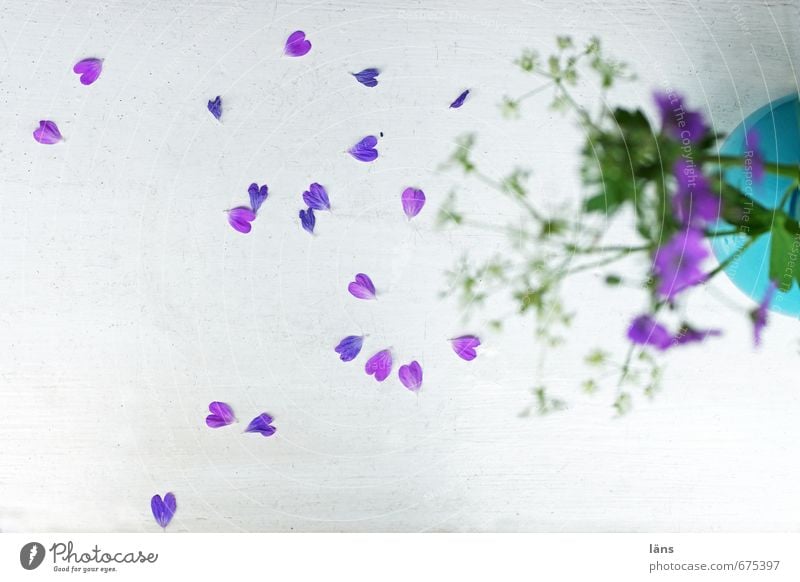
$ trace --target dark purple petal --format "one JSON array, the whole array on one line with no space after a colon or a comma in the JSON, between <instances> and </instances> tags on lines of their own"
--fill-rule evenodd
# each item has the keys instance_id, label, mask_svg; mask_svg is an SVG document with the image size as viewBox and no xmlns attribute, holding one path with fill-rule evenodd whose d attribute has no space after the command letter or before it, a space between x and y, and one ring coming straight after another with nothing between
<instances>
[{"instance_id":1,"label":"dark purple petal","mask_svg":"<svg viewBox=\"0 0 800 582\"><path fill-rule=\"evenodd\" d=\"M378 83L377 77L380 73L379 69L373 68L368 68L356 73L352 73L358 82L368 87L375 87Z\"/></svg>"},{"instance_id":2,"label":"dark purple petal","mask_svg":"<svg viewBox=\"0 0 800 582\"><path fill-rule=\"evenodd\" d=\"M314 233L315 221L315 216L312 208L308 208L307 210L303 210L299 211L299 216L303 229L312 234Z\"/></svg>"},{"instance_id":3,"label":"dark purple petal","mask_svg":"<svg viewBox=\"0 0 800 582\"><path fill-rule=\"evenodd\" d=\"M376 298L376 289L370 277L362 273L360 273L355 276L354 281L349 283L348 290L353 296L360 299L371 300Z\"/></svg>"},{"instance_id":4,"label":"dark purple petal","mask_svg":"<svg viewBox=\"0 0 800 582\"><path fill-rule=\"evenodd\" d=\"M272 425L273 419L268 413L262 413L253 419L249 424L245 432L253 433L254 432L258 433L265 437L268 437L272 435L276 432L276 428Z\"/></svg>"},{"instance_id":5,"label":"dark purple petal","mask_svg":"<svg viewBox=\"0 0 800 582\"><path fill-rule=\"evenodd\" d=\"M310 41L306 40L304 32L299 30L292 33L287 39L284 51L286 55L293 57L298 57L306 55L310 51L312 46Z\"/></svg>"},{"instance_id":6,"label":"dark purple petal","mask_svg":"<svg viewBox=\"0 0 800 582\"><path fill-rule=\"evenodd\" d=\"M222 103L221 96L216 96L215 100L209 100L207 106L208 109L217 120L220 120L222 113Z\"/></svg>"},{"instance_id":7,"label":"dark purple petal","mask_svg":"<svg viewBox=\"0 0 800 582\"><path fill-rule=\"evenodd\" d=\"M160 495L156 494L151 499L151 511L156 521L162 528L166 528L172 519L176 511L176 500L174 494L170 492L166 494L163 500Z\"/></svg>"},{"instance_id":8,"label":"dark purple petal","mask_svg":"<svg viewBox=\"0 0 800 582\"><path fill-rule=\"evenodd\" d=\"M244 207L238 207L228 211L228 222L236 231L243 233L249 233L251 230L251 222L256 219L256 215L250 208Z\"/></svg>"},{"instance_id":9,"label":"dark purple petal","mask_svg":"<svg viewBox=\"0 0 800 582\"><path fill-rule=\"evenodd\" d=\"M756 129L750 129L747 133L745 139L745 145L747 149L745 152L745 170L748 165L753 181L758 184L762 183L765 173L764 160L760 150L760 135Z\"/></svg>"},{"instance_id":10,"label":"dark purple petal","mask_svg":"<svg viewBox=\"0 0 800 582\"><path fill-rule=\"evenodd\" d=\"M708 222L715 221L719 215L722 200L712 190L707 180L693 161L681 158L675 163L674 172L677 184L676 192L673 199L673 211L679 222L685 225L702 226Z\"/></svg>"},{"instance_id":11,"label":"dark purple petal","mask_svg":"<svg viewBox=\"0 0 800 582\"><path fill-rule=\"evenodd\" d=\"M694 143L702 141L708 133L708 129L700 112L687 110L684 104L684 100L681 95L674 93L658 92L654 94L654 99L661 115L662 127L663 132L676 141Z\"/></svg>"},{"instance_id":12,"label":"dark purple petal","mask_svg":"<svg viewBox=\"0 0 800 582\"><path fill-rule=\"evenodd\" d=\"M211 414L206 417L206 424L212 428L218 428L232 424L235 420L234 414L230 406L223 402L215 401L210 403L208 407Z\"/></svg>"},{"instance_id":13,"label":"dark purple petal","mask_svg":"<svg viewBox=\"0 0 800 582\"><path fill-rule=\"evenodd\" d=\"M39 127L33 133L34 138L38 143L49 145L54 144L62 140L63 138L55 122L47 120L39 120Z\"/></svg>"},{"instance_id":14,"label":"dark purple petal","mask_svg":"<svg viewBox=\"0 0 800 582\"><path fill-rule=\"evenodd\" d=\"M378 140L375 136L370 135L365 137L347 151L356 159L363 162L371 162L378 158L378 152L375 148Z\"/></svg>"},{"instance_id":15,"label":"dark purple petal","mask_svg":"<svg viewBox=\"0 0 800 582\"><path fill-rule=\"evenodd\" d=\"M403 192L401 198L403 209L409 220L414 217L417 216L424 206L426 200L423 190L412 188L406 188Z\"/></svg>"},{"instance_id":16,"label":"dark purple petal","mask_svg":"<svg viewBox=\"0 0 800 582\"><path fill-rule=\"evenodd\" d=\"M248 192L253 212L258 213L261 206L268 196L268 187L266 184L259 187L257 183L253 183L248 187Z\"/></svg>"},{"instance_id":17,"label":"dark purple petal","mask_svg":"<svg viewBox=\"0 0 800 582\"><path fill-rule=\"evenodd\" d=\"M73 70L75 74L80 74L80 82L84 85L90 85L98 78L101 73L103 65L103 60L95 58L88 58L80 61L74 65Z\"/></svg>"},{"instance_id":18,"label":"dark purple petal","mask_svg":"<svg viewBox=\"0 0 800 582\"><path fill-rule=\"evenodd\" d=\"M678 345L682 345L704 341L708 337L722 336L721 330L715 329L696 329L684 324L672 340L673 344Z\"/></svg>"},{"instance_id":19,"label":"dark purple petal","mask_svg":"<svg viewBox=\"0 0 800 582\"><path fill-rule=\"evenodd\" d=\"M459 357L467 361L475 359L477 355L476 348L482 344L478 337L470 335L466 335L450 340L454 351Z\"/></svg>"},{"instance_id":20,"label":"dark purple petal","mask_svg":"<svg viewBox=\"0 0 800 582\"><path fill-rule=\"evenodd\" d=\"M470 92L469 88L460 94L450 105L449 108L460 108L465 101Z\"/></svg>"},{"instance_id":21,"label":"dark purple petal","mask_svg":"<svg viewBox=\"0 0 800 582\"><path fill-rule=\"evenodd\" d=\"M309 208L316 210L330 210L331 207L327 192L323 186L317 183L312 183L309 188L309 191L305 191L303 194L303 199Z\"/></svg>"},{"instance_id":22,"label":"dark purple petal","mask_svg":"<svg viewBox=\"0 0 800 582\"><path fill-rule=\"evenodd\" d=\"M658 323L649 315L641 315L633 320L627 332L627 337L634 343L640 345L651 345L662 351L670 347L672 343L673 339L670 333L665 327Z\"/></svg>"},{"instance_id":23,"label":"dark purple petal","mask_svg":"<svg viewBox=\"0 0 800 582\"><path fill-rule=\"evenodd\" d=\"M398 373L400 379L404 386L411 391L418 392L422 384L423 378L422 368L417 361L412 361L410 364L401 366Z\"/></svg>"},{"instance_id":24,"label":"dark purple petal","mask_svg":"<svg viewBox=\"0 0 800 582\"><path fill-rule=\"evenodd\" d=\"M777 290L777 286L774 281L770 281L761 303L755 310L751 311L751 318L753 322L754 345L759 346L761 342L762 333L768 322L768 311L775 294Z\"/></svg>"},{"instance_id":25,"label":"dark purple petal","mask_svg":"<svg viewBox=\"0 0 800 582\"><path fill-rule=\"evenodd\" d=\"M339 354L342 361L350 361L357 357L361 350L363 345L364 337L362 336L348 336L343 338L335 348L335 352Z\"/></svg>"},{"instance_id":26,"label":"dark purple petal","mask_svg":"<svg viewBox=\"0 0 800 582\"><path fill-rule=\"evenodd\" d=\"M706 275L700 267L708 255L702 232L692 227L675 233L667 243L656 250L653 269L654 273L658 280L657 292L663 297L670 300L683 290L706 280Z\"/></svg>"},{"instance_id":27,"label":"dark purple petal","mask_svg":"<svg viewBox=\"0 0 800 582\"><path fill-rule=\"evenodd\" d=\"M392 366L392 357L390 349L385 349L378 352L368 359L365 365L365 372L369 375L373 375L378 382L382 382L388 377L391 372Z\"/></svg>"}]
</instances>

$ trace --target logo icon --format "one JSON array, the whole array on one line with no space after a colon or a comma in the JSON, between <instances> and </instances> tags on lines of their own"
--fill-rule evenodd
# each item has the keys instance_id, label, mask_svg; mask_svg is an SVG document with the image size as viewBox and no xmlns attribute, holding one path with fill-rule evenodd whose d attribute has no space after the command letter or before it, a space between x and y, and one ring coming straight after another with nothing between
<instances>
[{"instance_id":1,"label":"logo icon","mask_svg":"<svg viewBox=\"0 0 800 582\"><path fill-rule=\"evenodd\" d=\"M29 542L23 546L20 552L20 562L23 568L27 570L33 570L40 566L45 557L45 549L43 545L37 542Z\"/></svg>"}]
</instances>

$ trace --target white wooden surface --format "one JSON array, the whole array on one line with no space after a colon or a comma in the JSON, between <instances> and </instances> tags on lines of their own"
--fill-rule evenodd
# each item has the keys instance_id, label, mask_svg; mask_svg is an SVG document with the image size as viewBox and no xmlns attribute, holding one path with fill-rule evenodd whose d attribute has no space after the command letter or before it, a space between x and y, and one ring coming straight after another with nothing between
<instances>
[{"instance_id":1,"label":"white wooden surface","mask_svg":"<svg viewBox=\"0 0 800 582\"><path fill-rule=\"evenodd\" d=\"M575 153L580 137L570 123L544 109L544 100L527 105L524 122L503 121L496 106L504 94L525 91L530 81L510 64L524 47L548 50L556 34L600 35L612 53L631 63L641 79L614 97L624 103L647 102L651 89L667 83L682 90L725 131L762 103L797 89L793 60L798 54L798 5L788 1L646 0L508 2L222 1L16 2L0 9L0 250L0 530L155 531L148 502L154 492L175 491L179 506L172 531L635 531L798 530L800 511L798 328L794 320L774 317L762 351L751 351L748 324L711 294L746 307L748 301L723 280L691 302L697 322L725 327L725 338L672 355L662 394L624 419L612 419L608 391L589 398L579 392L581 355L597 343L621 353L625 323L641 305L639 294L608 295L590 273L567 299L580 311L571 343L550 359L547 378L535 378L531 325L521 321L501 335L462 323L457 305L436 299L445 285L443 272L465 251L505 249L504 239L468 231L442 233L433 228L435 209L459 177L436 170L462 132L479 130L481 160L499 174L517 163L533 167L538 201L551 205L576 197ZM362 372L363 360L341 364L331 350L341 336L369 332L365 355L391 344L400 360L420 359L426 373L423 391L415 397L393 379L380 386ZM272 194L249 237L228 228L222 210L244 202L250 181L268 182ZM300 192L313 180L328 185L336 212L318 217L318 237L299 230ZM572 406L568 412L543 419L517 417L538 381L548 381ZM485 337L480 357L471 364L455 359L445 339L469 330ZM215 398L233 404L241 423L215 432L204 427L205 406ZM360 137L381 131L380 158L373 166L358 164L342 152ZM430 204L410 226L400 212L399 192L412 183L425 189ZM507 213L495 194L466 183L459 191L476 214ZM377 303L359 302L346 295L346 284L356 271L371 273L382 295ZM83 88L71 72L72 63L85 56L105 57L105 72L95 85ZM302 60L281 57L283 40L294 29L305 29L315 48ZM262 410L274 414L279 431L273 440L240 433L248 420ZM45 148L30 138L38 119L57 120L67 143ZM374 91L357 85L347 73L372 65L384 71ZM204 102L218 93L225 99L222 125L209 116ZM460 111L448 111L448 103L466 86L474 93Z\"/></svg>"}]
</instances>

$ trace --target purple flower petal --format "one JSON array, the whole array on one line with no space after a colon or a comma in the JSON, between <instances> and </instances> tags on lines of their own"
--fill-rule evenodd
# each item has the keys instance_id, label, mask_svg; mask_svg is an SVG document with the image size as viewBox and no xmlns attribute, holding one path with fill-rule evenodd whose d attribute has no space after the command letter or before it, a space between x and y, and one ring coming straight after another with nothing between
<instances>
[{"instance_id":1,"label":"purple flower petal","mask_svg":"<svg viewBox=\"0 0 800 582\"><path fill-rule=\"evenodd\" d=\"M722 336L721 330L715 329L696 329L684 324L672 340L673 344L678 345L682 345L704 341L708 337Z\"/></svg>"},{"instance_id":2,"label":"purple flower petal","mask_svg":"<svg viewBox=\"0 0 800 582\"><path fill-rule=\"evenodd\" d=\"M348 336L343 338L335 348L335 352L339 354L342 361L352 361L360 352L363 346L364 336Z\"/></svg>"},{"instance_id":3,"label":"purple flower petal","mask_svg":"<svg viewBox=\"0 0 800 582\"><path fill-rule=\"evenodd\" d=\"M276 428L272 425L273 419L268 413L262 413L251 421L245 431L251 433L258 433L265 437L271 436L276 432Z\"/></svg>"},{"instance_id":4,"label":"purple flower petal","mask_svg":"<svg viewBox=\"0 0 800 582\"><path fill-rule=\"evenodd\" d=\"M708 222L718 220L722 200L713 192L709 183L694 162L681 158L675 163L674 172L677 184L676 192L673 198L673 211L679 222L685 225L702 226Z\"/></svg>"},{"instance_id":5,"label":"purple flower petal","mask_svg":"<svg viewBox=\"0 0 800 582\"><path fill-rule=\"evenodd\" d=\"M758 307L750 313L753 324L754 342L755 347L761 344L762 333L767 324L769 308L777 290L777 286L774 281L770 281L762 300Z\"/></svg>"},{"instance_id":6,"label":"purple flower petal","mask_svg":"<svg viewBox=\"0 0 800 582\"><path fill-rule=\"evenodd\" d=\"M360 83L368 87L375 87L378 83L377 77L380 73L379 69L373 68L368 68L356 73L351 73L356 79Z\"/></svg>"},{"instance_id":7,"label":"purple flower petal","mask_svg":"<svg viewBox=\"0 0 800 582\"><path fill-rule=\"evenodd\" d=\"M156 521L162 528L166 528L172 519L176 511L176 500L174 494L170 492L165 495L163 501L160 495L156 494L151 499L151 511Z\"/></svg>"},{"instance_id":8,"label":"purple flower petal","mask_svg":"<svg viewBox=\"0 0 800 582\"><path fill-rule=\"evenodd\" d=\"M266 184L259 187L257 183L253 183L248 187L248 192L252 211L257 214L261 206L268 196L268 187Z\"/></svg>"},{"instance_id":9,"label":"purple flower petal","mask_svg":"<svg viewBox=\"0 0 800 582\"><path fill-rule=\"evenodd\" d=\"M209 100L207 106L208 109L217 120L220 120L222 113L222 103L221 96L218 95L214 100Z\"/></svg>"},{"instance_id":10,"label":"purple flower petal","mask_svg":"<svg viewBox=\"0 0 800 582\"><path fill-rule=\"evenodd\" d=\"M412 361L410 364L401 366L398 373L400 379L404 386L411 391L418 392L422 384L423 374L420 364L416 361Z\"/></svg>"},{"instance_id":11,"label":"purple flower petal","mask_svg":"<svg viewBox=\"0 0 800 582\"><path fill-rule=\"evenodd\" d=\"M36 141L42 144L51 145L61 141L63 138L55 122L47 120L39 120L39 128L33 131L33 136Z\"/></svg>"},{"instance_id":12,"label":"purple flower petal","mask_svg":"<svg viewBox=\"0 0 800 582\"><path fill-rule=\"evenodd\" d=\"M305 33L299 30L292 33L287 39L284 51L286 55L293 57L298 57L306 55L311 49L312 45L305 37Z\"/></svg>"},{"instance_id":13,"label":"purple flower petal","mask_svg":"<svg viewBox=\"0 0 800 582\"><path fill-rule=\"evenodd\" d=\"M218 428L232 424L235 420L234 414L230 406L223 402L214 401L210 403L208 407L211 414L206 417L206 424L211 428Z\"/></svg>"},{"instance_id":14,"label":"purple flower petal","mask_svg":"<svg viewBox=\"0 0 800 582\"><path fill-rule=\"evenodd\" d=\"M356 159L363 162L371 162L378 158L379 153L375 147L378 141L376 137L371 135L365 137L347 151Z\"/></svg>"},{"instance_id":15,"label":"purple flower petal","mask_svg":"<svg viewBox=\"0 0 800 582\"><path fill-rule=\"evenodd\" d=\"M683 290L706 280L706 275L701 268L701 264L708 256L702 232L692 227L674 234L668 242L657 249L653 263L653 271L658 280L657 292L663 297L670 300Z\"/></svg>"},{"instance_id":16,"label":"purple flower petal","mask_svg":"<svg viewBox=\"0 0 800 582\"><path fill-rule=\"evenodd\" d=\"M249 207L238 207L228 211L228 222L236 231L243 233L249 233L252 227L250 223L256 218L256 214Z\"/></svg>"},{"instance_id":17,"label":"purple flower petal","mask_svg":"<svg viewBox=\"0 0 800 582\"><path fill-rule=\"evenodd\" d=\"M658 92L654 94L654 99L661 115L662 127L663 132L674 140L681 142L685 140L691 143L697 143L703 140L709 131L700 112L687 110L684 104L684 100L681 95L674 93Z\"/></svg>"},{"instance_id":18,"label":"purple flower petal","mask_svg":"<svg viewBox=\"0 0 800 582\"><path fill-rule=\"evenodd\" d=\"M80 61L74 65L73 72L80 75L80 82L84 85L89 85L96 81L101 73L103 65L103 60L95 58L88 58Z\"/></svg>"},{"instance_id":19,"label":"purple flower petal","mask_svg":"<svg viewBox=\"0 0 800 582\"><path fill-rule=\"evenodd\" d=\"M478 337L470 335L466 335L450 340L454 351L459 357L467 361L475 359L477 355L476 348L482 344Z\"/></svg>"},{"instance_id":20,"label":"purple flower petal","mask_svg":"<svg viewBox=\"0 0 800 582\"><path fill-rule=\"evenodd\" d=\"M426 200L423 190L412 188L406 188L403 192L401 197L403 209L409 220L414 217L417 216L422 209L426 201Z\"/></svg>"},{"instance_id":21,"label":"purple flower petal","mask_svg":"<svg viewBox=\"0 0 800 582\"><path fill-rule=\"evenodd\" d=\"M465 101L470 92L469 88L460 94L450 105L449 108L460 108Z\"/></svg>"},{"instance_id":22,"label":"purple flower petal","mask_svg":"<svg viewBox=\"0 0 800 582\"><path fill-rule=\"evenodd\" d=\"M388 377L391 372L392 366L392 357L390 349L385 349L378 352L368 359L365 365L365 372L369 375L373 375L378 382L382 382Z\"/></svg>"},{"instance_id":23,"label":"purple flower petal","mask_svg":"<svg viewBox=\"0 0 800 582\"><path fill-rule=\"evenodd\" d=\"M310 209L317 210L330 210L331 207L327 192L323 186L317 183L313 183L309 186L309 190L303 193L303 200Z\"/></svg>"},{"instance_id":24,"label":"purple flower petal","mask_svg":"<svg viewBox=\"0 0 800 582\"><path fill-rule=\"evenodd\" d=\"M360 273L355 276L354 281L349 283L348 290L354 297L366 300L371 300L376 298L376 289L370 277L362 273Z\"/></svg>"},{"instance_id":25,"label":"purple flower petal","mask_svg":"<svg viewBox=\"0 0 800 582\"><path fill-rule=\"evenodd\" d=\"M299 216L303 229L312 234L314 233L315 223L316 222L314 213L312 208L308 208L307 210L303 210L299 211Z\"/></svg>"},{"instance_id":26,"label":"purple flower petal","mask_svg":"<svg viewBox=\"0 0 800 582\"><path fill-rule=\"evenodd\" d=\"M665 327L658 323L649 315L641 315L633 320L627 332L627 337L634 343L640 345L651 345L662 351L670 347L672 343L673 339L670 333Z\"/></svg>"}]
</instances>

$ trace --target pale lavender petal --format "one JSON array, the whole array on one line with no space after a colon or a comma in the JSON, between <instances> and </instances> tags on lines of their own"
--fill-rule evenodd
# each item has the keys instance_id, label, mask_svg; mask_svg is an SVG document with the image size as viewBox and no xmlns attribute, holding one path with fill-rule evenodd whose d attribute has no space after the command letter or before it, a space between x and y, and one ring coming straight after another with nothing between
<instances>
[{"instance_id":1,"label":"pale lavender petal","mask_svg":"<svg viewBox=\"0 0 800 582\"><path fill-rule=\"evenodd\" d=\"M373 375L378 382L382 382L388 377L391 372L392 366L392 357L390 349L385 349L378 352L368 359L365 365L365 372L369 375Z\"/></svg>"},{"instance_id":2,"label":"pale lavender petal","mask_svg":"<svg viewBox=\"0 0 800 582\"><path fill-rule=\"evenodd\" d=\"M460 94L449 106L451 108L460 108L463 104L471 90L467 89Z\"/></svg>"},{"instance_id":3,"label":"pale lavender petal","mask_svg":"<svg viewBox=\"0 0 800 582\"><path fill-rule=\"evenodd\" d=\"M271 436L276 432L276 428L272 425L273 419L268 413L261 413L250 422L245 432L255 432L260 434L265 437Z\"/></svg>"},{"instance_id":4,"label":"pale lavender petal","mask_svg":"<svg viewBox=\"0 0 800 582\"><path fill-rule=\"evenodd\" d=\"M339 354L342 361L351 361L359 354L363 346L364 336L348 336L343 338L335 348L335 352Z\"/></svg>"},{"instance_id":5,"label":"pale lavender petal","mask_svg":"<svg viewBox=\"0 0 800 582\"><path fill-rule=\"evenodd\" d=\"M172 519L176 511L176 500L174 494L170 492L166 494L163 500L160 495L156 494L151 499L151 511L156 521L162 528L166 528Z\"/></svg>"},{"instance_id":6,"label":"pale lavender petal","mask_svg":"<svg viewBox=\"0 0 800 582\"><path fill-rule=\"evenodd\" d=\"M414 217L417 216L422 209L426 201L426 200L423 190L412 188L406 188L403 192L401 197L403 209L409 220Z\"/></svg>"},{"instance_id":7,"label":"pale lavender petal","mask_svg":"<svg viewBox=\"0 0 800 582\"><path fill-rule=\"evenodd\" d=\"M360 299L371 300L376 298L376 289L370 277L363 273L359 273L355 277L354 281L349 283L348 290L353 296Z\"/></svg>"},{"instance_id":8,"label":"pale lavender petal","mask_svg":"<svg viewBox=\"0 0 800 582\"><path fill-rule=\"evenodd\" d=\"M222 103L221 96L218 95L214 100L209 100L207 106L208 109L217 120L220 120L222 113Z\"/></svg>"},{"instance_id":9,"label":"pale lavender petal","mask_svg":"<svg viewBox=\"0 0 800 582\"><path fill-rule=\"evenodd\" d=\"M299 216L303 229L312 234L314 233L315 223L316 221L313 209L309 208L308 209L299 211Z\"/></svg>"},{"instance_id":10,"label":"pale lavender petal","mask_svg":"<svg viewBox=\"0 0 800 582\"><path fill-rule=\"evenodd\" d=\"M356 159L363 162L371 162L378 158L378 152L375 147L378 141L376 137L371 135L365 137L347 151Z\"/></svg>"},{"instance_id":11,"label":"pale lavender petal","mask_svg":"<svg viewBox=\"0 0 800 582\"><path fill-rule=\"evenodd\" d=\"M317 183L312 183L309 188L309 191L305 191L303 194L303 199L309 208L316 210L330 210L331 207L327 192L323 186Z\"/></svg>"},{"instance_id":12,"label":"pale lavender petal","mask_svg":"<svg viewBox=\"0 0 800 582\"><path fill-rule=\"evenodd\" d=\"M375 87L378 83L377 77L380 73L379 69L373 68L368 68L356 73L352 73L358 82L368 87Z\"/></svg>"},{"instance_id":13,"label":"pale lavender petal","mask_svg":"<svg viewBox=\"0 0 800 582\"><path fill-rule=\"evenodd\" d=\"M234 414L230 406L223 402L214 401L210 403L208 407L211 414L206 417L206 424L212 428L218 428L232 424L235 420Z\"/></svg>"},{"instance_id":14,"label":"pale lavender petal","mask_svg":"<svg viewBox=\"0 0 800 582\"><path fill-rule=\"evenodd\" d=\"M251 222L256 219L256 215L250 208L244 207L238 207L228 211L228 222L236 231L243 233L249 233L251 230Z\"/></svg>"},{"instance_id":15,"label":"pale lavender petal","mask_svg":"<svg viewBox=\"0 0 800 582\"><path fill-rule=\"evenodd\" d=\"M422 369L419 363L415 360L410 363L411 364L400 366L398 374L400 379L404 386L411 391L418 392L422 384L423 376Z\"/></svg>"},{"instance_id":16,"label":"pale lavender petal","mask_svg":"<svg viewBox=\"0 0 800 582\"><path fill-rule=\"evenodd\" d=\"M47 120L39 120L39 127L33 133L34 139L41 144L50 145L54 144L62 140L63 138L55 122Z\"/></svg>"},{"instance_id":17,"label":"pale lavender petal","mask_svg":"<svg viewBox=\"0 0 800 582\"><path fill-rule=\"evenodd\" d=\"M312 46L310 41L306 40L304 32L299 30L292 33L287 39L284 52L287 56L298 57L306 55L310 51Z\"/></svg>"},{"instance_id":18,"label":"pale lavender petal","mask_svg":"<svg viewBox=\"0 0 800 582\"><path fill-rule=\"evenodd\" d=\"M84 85L90 85L98 78L102 70L104 60L95 58L88 58L80 61L74 65L73 70L75 73L80 74L80 82Z\"/></svg>"},{"instance_id":19,"label":"pale lavender petal","mask_svg":"<svg viewBox=\"0 0 800 582\"><path fill-rule=\"evenodd\" d=\"M248 187L248 192L253 212L258 213L261 206L268 196L268 187L266 184L259 187L257 183L253 183Z\"/></svg>"},{"instance_id":20,"label":"pale lavender petal","mask_svg":"<svg viewBox=\"0 0 800 582\"><path fill-rule=\"evenodd\" d=\"M452 347L455 353L461 358L468 361L474 360L477 355L476 348L482 344L478 337L470 335L465 335L451 340Z\"/></svg>"}]
</instances>

